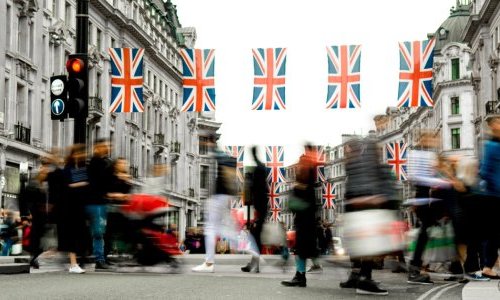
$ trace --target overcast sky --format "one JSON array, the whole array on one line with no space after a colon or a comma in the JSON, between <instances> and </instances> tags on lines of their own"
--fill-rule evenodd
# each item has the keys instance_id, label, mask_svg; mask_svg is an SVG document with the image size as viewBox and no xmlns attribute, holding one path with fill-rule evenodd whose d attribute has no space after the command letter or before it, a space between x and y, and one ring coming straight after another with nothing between
<instances>
[{"instance_id":1,"label":"overcast sky","mask_svg":"<svg viewBox=\"0 0 500 300\"><path fill-rule=\"evenodd\" d=\"M427 33L434 32L449 15L450 8L456 4L454 0L247 0L172 0L177 6L179 19L183 27L195 27L197 32L196 48L215 48L216 119L224 124L220 129L222 145L285 145L285 164L295 163L302 151L301 145L306 141L316 144L335 146L341 142L341 133L365 133L374 128L373 116L384 113L387 106L397 106L397 95L399 62L398 41L426 40ZM343 44L361 44L361 109L326 110L327 76L327 63L326 46ZM286 84L286 111L251 111L253 88L253 62L251 48L287 47ZM245 161L250 162L247 154Z\"/></svg>"}]
</instances>

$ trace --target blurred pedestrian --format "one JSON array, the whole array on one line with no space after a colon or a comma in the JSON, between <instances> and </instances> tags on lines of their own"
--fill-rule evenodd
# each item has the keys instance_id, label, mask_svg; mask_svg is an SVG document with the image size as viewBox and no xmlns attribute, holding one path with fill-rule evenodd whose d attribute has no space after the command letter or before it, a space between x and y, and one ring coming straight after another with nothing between
<instances>
[{"instance_id":1,"label":"blurred pedestrian","mask_svg":"<svg viewBox=\"0 0 500 300\"><path fill-rule=\"evenodd\" d=\"M346 213L353 213L374 210L394 210L396 205L393 179L388 168L388 166L381 164L381 158L378 144L378 140L372 137L368 137L362 140L360 139L355 139L348 142L345 148L346 164L346 174L347 178L345 199L346 203L345 209ZM379 287L372 277L372 273L375 264L373 256L354 256L355 253L351 253L351 257L352 266L351 273L347 281L339 283L341 288L356 288L356 293L368 295L387 295L388 291ZM373 236L372 241L378 236ZM376 221L385 221L383 220L373 220ZM357 224L348 224L351 226Z\"/></svg>"},{"instance_id":2,"label":"blurred pedestrian","mask_svg":"<svg viewBox=\"0 0 500 300\"><path fill-rule=\"evenodd\" d=\"M89 196L89 180L87 170L85 145L77 144L72 147L66 161L63 171L63 175L65 182L65 190L59 209L60 226L58 226L59 243L58 247L60 251L69 252L70 264L69 272L78 274L86 272L77 264L77 256L83 256L85 253L85 243L84 238L86 235L85 203Z\"/></svg>"},{"instance_id":3,"label":"blurred pedestrian","mask_svg":"<svg viewBox=\"0 0 500 300\"><path fill-rule=\"evenodd\" d=\"M229 156L216 147L216 135L210 135L208 139L207 146L215 160L217 165L215 194L210 197L206 203L206 207L208 220L205 225L205 241L206 251L205 262L191 269L194 272L205 272L214 273L214 262L216 247L216 240L217 234L224 239L230 238L234 246L229 248L237 248L237 228L230 216L230 201L237 193L236 164L236 159Z\"/></svg>"},{"instance_id":4,"label":"blurred pedestrian","mask_svg":"<svg viewBox=\"0 0 500 300\"><path fill-rule=\"evenodd\" d=\"M480 186L486 201L486 207L483 215L484 225L484 230L486 230L488 236L486 246L486 259L482 274L487 277L493 279L500 279L500 276L493 270L498 258L498 249L500 245L500 234L498 230L497 216L500 206L500 121L500 117L493 117L488 120L488 125L490 130L491 138L485 142L479 173L482 180Z\"/></svg>"},{"instance_id":5,"label":"blurred pedestrian","mask_svg":"<svg viewBox=\"0 0 500 300\"><path fill-rule=\"evenodd\" d=\"M45 233L48 220L48 213L47 178L50 170L46 159L42 159L41 164L36 175L29 180L28 184L21 194L19 200L25 204L21 207L26 207L29 211L20 213L24 216L31 216L32 223L30 237L31 235L29 253L30 251L30 265L34 268L39 269L39 264L37 258L43 251L41 244L41 239Z\"/></svg>"},{"instance_id":6,"label":"blurred pedestrian","mask_svg":"<svg viewBox=\"0 0 500 300\"><path fill-rule=\"evenodd\" d=\"M289 203L295 211L295 218L296 240L295 251L296 273L292 280L288 281L282 281L281 284L285 286L294 286L307 287L306 276L306 260L309 258L316 258L318 253L315 216L316 210L315 191L314 186L318 163L312 144L305 144L305 154L301 156L297 165L296 183L293 189L293 201L296 205Z\"/></svg>"},{"instance_id":7,"label":"blurred pedestrian","mask_svg":"<svg viewBox=\"0 0 500 300\"><path fill-rule=\"evenodd\" d=\"M259 252L262 251L262 242L261 235L264 223L267 216L268 208L268 194L267 173L265 165L259 160L257 153L257 147L253 146L251 152L256 165L253 171L251 182L250 181L251 189L249 195L251 197L250 202L254 206L256 213L256 218L250 229L250 232L255 240L256 246ZM255 271L257 274L259 271L259 264L260 256L255 255L247 265L240 269L244 272L248 272Z\"/></svg>"},{"instance_id":8,"label":"blurred pedestrian","mask_svg":"<svg viewBox=\"0 0 500 300\"><path fill-rule=\"evenodd\" d=\"M109 201L107 209L107 224L104 238L105 240L105 255L106 259L114 250L118 250L113 246L119 241L125 242L127 234L125 233L127 221L120 210L121 206L125 204L129 199L132 186L131 177L129 173L129 165L127 159L120 157L113 162L112 169L113 172L110 179L110 184L106 196Z\"/></svg>"},{"instance_id":9,"label":"blurred pedestrian","mask_svg":"<svg viewBox=\"0 0 500 300\"><path fill-rule=\"evenodd\" d=\"M104 138L96 141L94 148L94 153L88 167L88 178L90 185L91 194L88 199L86 209L90 223L90 229L93 242L92 241L93 254L96 260L95 269L110 269L111 266L106 262L104 247L104 237L106 229L107 215L107 194L109 190L112 172L112 162L109 157L111 148L110 140Z\"/></svg>"},{"instance_id":10,"label":"blurred pedestrian","mask_svg":"<svg viewBox=\"0 0 500 300\"><path fill-rule=\"evenodd\" d=\"M413 149L409 153L408 177L414 186L416 191L415 198L411 203L414 207L417 216L421 224L414 251L413 258L410 262L408 277L408 283L415 284L433 284L428 274L421 273L420 269L422 266L422 256L429 238L427 229L436 223L437 219L442 216L442 205L439 198L431 197L431 189L449 189L451 185L450 181L444 178L439 176L437 168L438 164L438 160L435 151L438 141L431 131L423 131L420 136L419 149Z\"/></svg>"},{"instance_id":11,"label":"blurred pedestrian","mask_svg":"<svg viewBox=\"0 0 500 300\"><path fill-rule=\"evenodd\" d=\"M461 204L464 214L464 226L465 232L462 233L466 246L466 258L463 266L466 279L477 281L488 281L490 279L482 274L482 269L481 265L484 264L484 257L482 257L483 249L483 242L487 237L483 228L484 200L482 196L478 194L477 186L478 184L478 163L476 159L470 158L463 158L458 162L457 171L457 181L453 183L457 193L457 199Z\"/></svg>"}]
</instances>

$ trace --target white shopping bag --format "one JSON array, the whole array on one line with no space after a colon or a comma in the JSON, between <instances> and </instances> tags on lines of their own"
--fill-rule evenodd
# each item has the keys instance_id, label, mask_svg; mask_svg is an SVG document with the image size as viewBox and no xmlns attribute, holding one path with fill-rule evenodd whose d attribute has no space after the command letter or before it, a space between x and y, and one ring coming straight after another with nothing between
<instances>
[{"instance_id":1,"label":"white shopping bag","mask_svg":"<svg viewBox=\"0 0 500 300\"><path fill-rule=\"evenodd\" d=\"M394 210L380 209L370 209L360 211L344 213L344 239L348 253L351 257L374 256L393 252L401 250L404 246L401 229L398 221L397 214Z\"/></svg>"}]
</instances>

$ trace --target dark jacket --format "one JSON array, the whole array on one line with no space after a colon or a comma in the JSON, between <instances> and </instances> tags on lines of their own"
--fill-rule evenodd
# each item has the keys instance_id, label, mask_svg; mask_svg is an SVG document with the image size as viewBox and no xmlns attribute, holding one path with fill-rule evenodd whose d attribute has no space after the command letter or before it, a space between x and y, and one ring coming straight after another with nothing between
<instances>
[{"instance_id":1,"label":"dark jacket","mask_svg":"<svg viewBox=\"0 0 500 300\"><path fill-rule=\"evenodd\" d=\"M111 177L112 173L112 161L107 157L104 158L93 156L88 166L88 173L90 188L91 193L88 200L87 199L87 204L98 204L102 205L107 203L106 195L109 190Z\"/></svg>"},{"instance_id":2,"label":"dark jacket","mask_svg":"<svg viewBox=\"0 0 500 300\"><path fill-rule=\"evenodd\" d=\"M251 194L252 200L254 207L258 214L259 218L263 220L267 215L268 209L268 189L266 169L265 165L261 161L256 160L257 164L253 172L252 177L252 185Z\"/></svg>"},{"instance_id":3,"label":"dark jacket","mask_svg":"<svg viewBox=\"0 0 500 300\"><path fill-rule=\"evenodd\" d=\"M215 157L217 164L217 170L216 189L215 194L234 195L236 189L237 179L236 177L232 178L227 178L224 174L224 168L228 168L235 171L236 169L236 159L227 155L227 154L217 149L215 151Z\"/></svg>"},{"instance_id":4,"label":"dark jacket","mask_svg":"<svg viewBox=\"0 0 500 300\"><path fill-rule=\"evenodd\" d=\"M296 238L296 255L303 259L318 257L317 238L315 215L316 211L316 202L314 186L317 167L316 163L309 157L303 155L299 161L297 170L296 179L298 186L294 188L293 192L297 198L298 197L310 205L304 210L296 212L295 218Z\"/></svg>"},{"instance_id":5,"label":"dark jacket","mask_svg":"<svg viewBox=\"0 0 500 300\"><path fill-rule=\"evenodd\" d=\"M485 191L488 195L496 197L500 197L500 139L494 138L490 140L485 142L484 149L484 154L480 169L480 176L485 182Z\"/></svg>"},{"instance_id":6,"label":"dark jacket","mask_svg":"<svg viewBox=\"0 0 500 300\"><path fill-rule=\"evenodd\" d=\"M348 200L359 197L377 195L384 195L388 201L382 205L377 207L369 207L370 208L387 208L394 209L398 206L394 186L394 180L390 173L390 167L381 163L381 158L377 144L377 140L371 138L367 138L363 140L351 141L349 144L350 152L346 154L346 174L347 178L345 199ZM346 203L346 211L353 211L365 209L368 207L354 207Z\"/></svg>"},{"instance_id":7,"label":"dark jacket","mask_svg":"<svg viewBox=\"0 0 500 300\"><path fill-rule=\"evenodd\" d=\"M20 206L23 207L23 211L20 212L22 216L27 216L31 214L36 219L48 217L46 208L48 203L47 195L45 190L38 181L33 177L29 182L20 196L20 201L24 204Z\"/></svg>"}]
</instances>

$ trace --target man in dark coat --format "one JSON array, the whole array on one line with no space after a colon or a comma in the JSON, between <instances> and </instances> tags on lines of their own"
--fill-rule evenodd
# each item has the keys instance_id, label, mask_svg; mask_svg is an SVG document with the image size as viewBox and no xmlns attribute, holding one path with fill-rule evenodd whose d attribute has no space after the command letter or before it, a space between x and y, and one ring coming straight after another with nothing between
<instances>
[{"instance_id":1,"label":"man in dark coat","mask_svg":"<svg viewBox=\"0 0 500 300\"><path fill-rule=\"evenodd\" d=\"M96 262L96 269L110 269L110 267L106 262L104 246L104 237L106 229L107 213L107 201L106 196L109 190L112 171L112 162L109 157L111 145L109 139L99 139L94 146L94 154L88 166L88 172L91 194L87 204L86 209L90 222L91 235L93 240L93 252Z\"/></svg>"},{"instance_id":2,"label":"man in dark coat","mask_svg":"<svg viewBox=\"0 0 500 300\"><path fill-rule=\"evenodd\" d=\"M293 190L293 195L304 204L300 210L295 211L296 243L295 249L296 261L296 273L293 279L289 281L282 281L281 284L285 286L293 286L306 287L306 262L307 258L316 258L318 254L315 213L316 213L315 189L314 188L316 171L318 164L315 153L312 146L308 144L305 147L305 154L301 156L297 165L296 184Z\"/></svg>"},{"instance_id":3,"label":"man in dark coat","mask_svg":"<svg viewBox=\"0 0 500 300\"><path fill-rule=\"evenodd\" d=\"M262 246L261 235L263 227L268 210L267 200L268 194L268 186L266 178L267 177L265 165L257 158L257 146L252 146L252 155L257 167L253 170L250 190L251 204L252 202L257 213L256 219L250 231L254 238L259 252L262 250ZM247 264L247 266L240 268L244 272L249 272L253 270L259 272L259 256L252 256L251 262Z\"/></svg>"}]
</instances>

